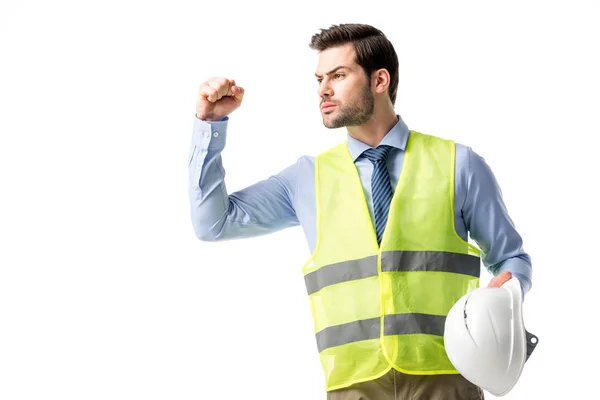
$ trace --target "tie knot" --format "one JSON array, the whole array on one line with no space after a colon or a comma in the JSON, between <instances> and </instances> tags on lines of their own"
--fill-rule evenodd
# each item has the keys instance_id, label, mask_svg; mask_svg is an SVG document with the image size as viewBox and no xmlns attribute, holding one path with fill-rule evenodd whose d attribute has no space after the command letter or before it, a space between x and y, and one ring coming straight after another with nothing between
<instances>
[{"instance_id":1,"label":"tie knot","mask_svg":"<svg viewBox=\"0 0 600 400\"><path fill-rule=\"evenodd\" d=\"M381 145L376 148L371 148L363 152L362 154L373 163L381 161L385 161L392 147L385 145Z\"/></svg>"}]
</instances>

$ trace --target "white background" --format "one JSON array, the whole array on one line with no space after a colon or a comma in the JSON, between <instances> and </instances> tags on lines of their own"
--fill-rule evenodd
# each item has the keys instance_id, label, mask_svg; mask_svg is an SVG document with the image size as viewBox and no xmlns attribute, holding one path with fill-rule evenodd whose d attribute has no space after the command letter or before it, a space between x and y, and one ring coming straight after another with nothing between
<instances>
[{"instance_id":1,"label":"white background","mask_svg":"<svg viewBox=\"0 0 600 400\"><path fill-rule=\"evenodd\" d=\"M410 128L465 143L485 158L497 176L508 208L534 263L533 287L524 304L526 328L541 338L516 387L505 399L597 398L598 350L596 320L598 313L598 151L600 81L598 3L591 1L353 2L320 1L293 5L287 2L157 1L1 1L0 16L0 400L32 399L326 399L301 267L310 254L299 226L264 237L208 244L195 238L189 214L187 165L197 89L210 76L228 76L247 89L243 106L231 115L224 159L228 191L236 191L280 171L304 154L314 155L345 138L345 129L327 130L320 119L315 78L318 54L307 46L312 35L333 24L349 22L369 23L384 31L395 47L401 64L397 109Z\"/></svg>"}]
</instances>

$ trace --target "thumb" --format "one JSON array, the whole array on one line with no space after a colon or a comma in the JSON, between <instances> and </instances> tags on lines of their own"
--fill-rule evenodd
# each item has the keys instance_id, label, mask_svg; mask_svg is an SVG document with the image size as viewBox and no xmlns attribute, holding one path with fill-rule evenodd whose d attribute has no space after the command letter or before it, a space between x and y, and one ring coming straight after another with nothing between
<instances>
[{"instance_id":1,"label":"thumb","mask_svg":"<svg viewBox=\"0 0 600 400\"><path fill-rule=\"evenodd\" d=\"M231 90L234 96L237 100L241 100L243 98L245 91L241 86L240 86L235 85L231 87Z\"/></svg>"},{"instance_id":2,"label":"thumb","mask_svg":"<svg viewBox=\"0 0 600 400\"><path fill-rule=\"evenodd\" d=\"M488 287L493 288L497 288L501 287L501 286L512 278L512 273L509 271L504 271L496 276L489 282Z\"/></svg>"}]
</instances>

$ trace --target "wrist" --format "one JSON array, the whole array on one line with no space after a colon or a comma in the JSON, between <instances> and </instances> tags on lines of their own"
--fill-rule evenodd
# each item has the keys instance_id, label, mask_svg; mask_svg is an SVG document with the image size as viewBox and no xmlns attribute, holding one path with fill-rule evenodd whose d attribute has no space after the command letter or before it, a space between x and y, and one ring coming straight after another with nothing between
<instances>
[{"instance_id":1,"label":"wrist","mask_svg":"<svg viewBox=\"0 0 600 400\"><path fill-rule=\"evenodd\" d=\"M196 118L197 118L203 121L212 121L210 122L220 121L225 117L223 116L208 115L204 114L198 115L198 113L196 113Z\"/></svg>"}]
</instances>

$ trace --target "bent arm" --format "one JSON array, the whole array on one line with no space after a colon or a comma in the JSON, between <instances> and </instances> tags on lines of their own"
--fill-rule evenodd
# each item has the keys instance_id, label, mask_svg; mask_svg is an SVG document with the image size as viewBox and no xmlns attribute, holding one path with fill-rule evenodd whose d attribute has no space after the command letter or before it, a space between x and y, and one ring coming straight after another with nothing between
<instances>
[{"instance_id":1,"label":"bent arm","mask_svg":"<svg viewBox=\"0 0 600 400\"><path fill-rule=\"evenodd\" d=\"M236 192L228 194L225 182L225 170L223 166L221 154L225 146L228 117L220 121L203 121L194 116L194 127L188 167L189 171L189 195L192 224L196 235L200 240L207 241L225 240L252 237L270 233L299 224L292 202L293 190L296 177L294 164L279 173Z\"/></svg>"},{"instance_id":2,"label":"bent arm","mask_svg":"<svg viewBox=\"0 0 600 400\"><path fill-rule=\"evenodd\" d=\"M482 251L482 261L487 270L495 276L505 271L509 271L520 281L524 294L530 290L531 284L532 269L530 256L523 250L523 241L510 216L503 200L501 190L491 169L484 159L468 147L467 194L463 208L463 218L472 238L478 245Z\"/></svg>"}]
</instances>

